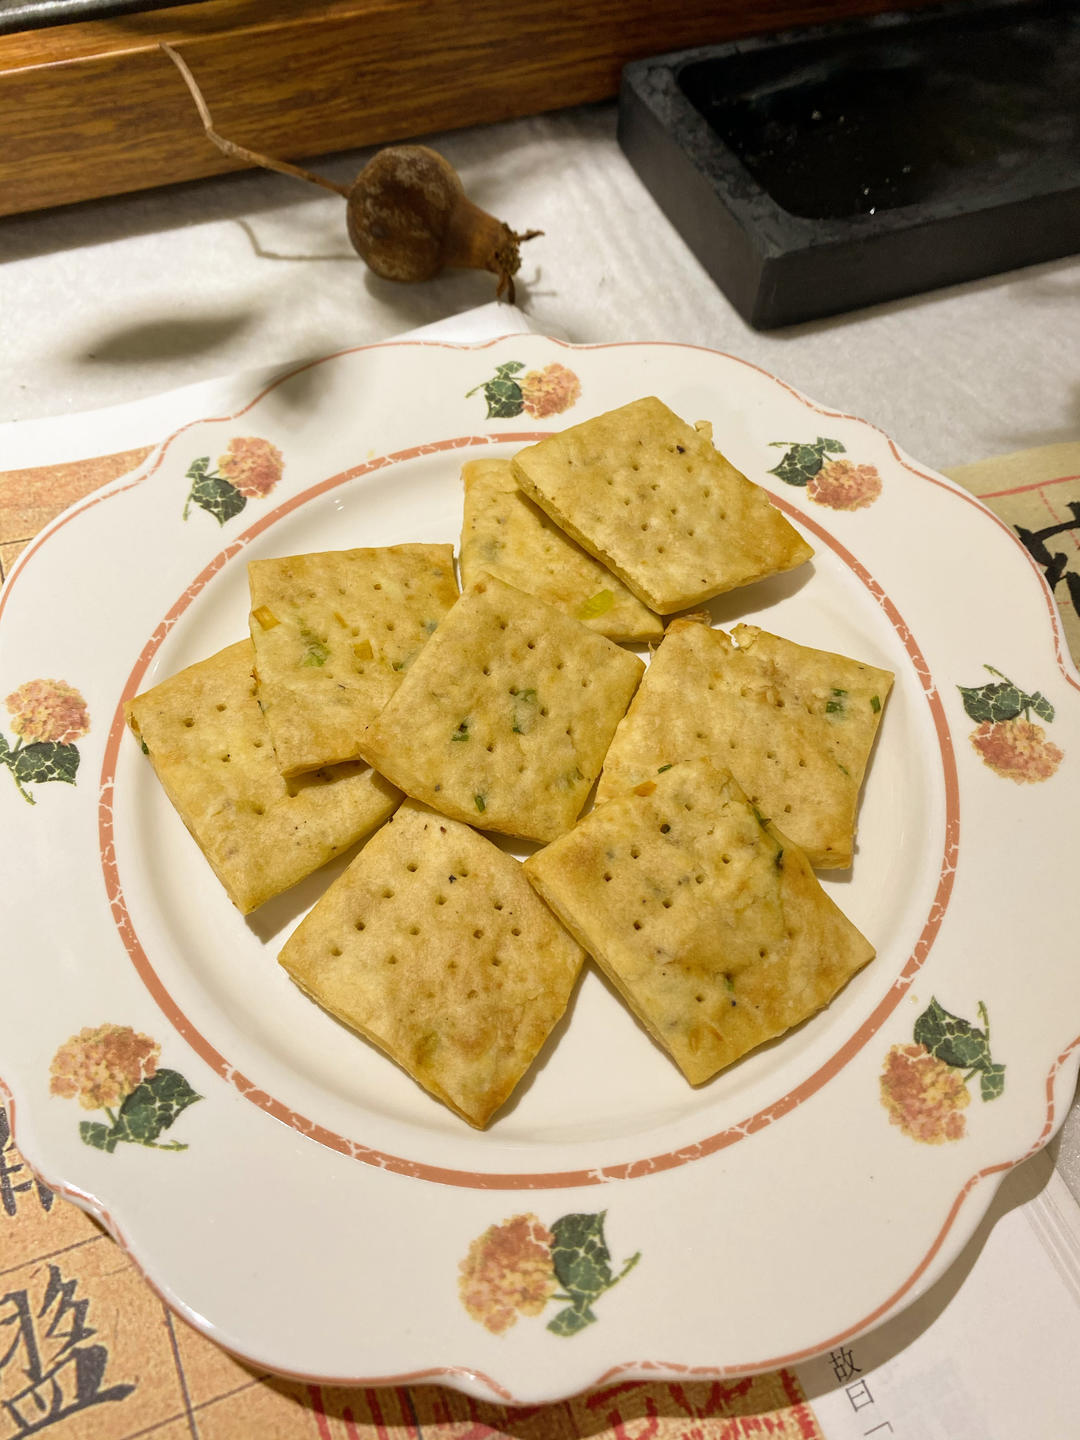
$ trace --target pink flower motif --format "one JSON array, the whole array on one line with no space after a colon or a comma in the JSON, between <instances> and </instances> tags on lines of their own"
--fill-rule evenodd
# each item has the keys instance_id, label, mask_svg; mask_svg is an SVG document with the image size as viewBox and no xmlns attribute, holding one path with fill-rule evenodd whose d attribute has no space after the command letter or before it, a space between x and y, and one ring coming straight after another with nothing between
<instances>
[{"instance_id":1,"label":"pink flower motif","mask_svg":"<svg viewBox=\"0 0 1080 1440\"><path fill-rule=\"evenodd\" d=\"M91 1110L118 1105L145 1079L151 1078L156 1072L160 1046L149 1037L136 1032L130 1027L105 1024L95 1028L86 1027L59 1047L51 1063L50 1093L66 1098L78 1098L82 1107Z\"/></svg>"},{"instance_id":2,"label":"pink flower motif","mask_svg":"<svg viewBox=\"0 0 1080 1440\"><path fill-rule=\"evenodd\" d=\"M76 741L89 731L90 721L86 703L79 691L62 681L51 679L39 679L27 682L7 696L5 704L12 717L12 729L28 743L54 742L67 744Z\"/></svg>"},{"instance_id":3,"label":"pink flower motif","mask_svg":"<svg viewBox=\"0 0 1080 1440\"><path fill-rule=\"evenodd\" d=\"M281 451L268 441L255 437L234 437L229 443L227 451L218 460L219 472L243 495L253 498L261 498L268 494L281 479L283 471L283 459Z\"/></svg>"},{"instance_id":4,"label":"pink flower motif","mask_svg":"<svg viewBox=\"0 0 1080 1440\"><path fill-rule=\"evenodd\" d=\"M808 498L837 510L853 510L870 506L881 493L882 483L876 467L836 458L824 462L818 473L810 478L806 487Z\"/></svg>"},{"instance_id":5,"label":"pink flower motif","mask_svg":"<svg viewBox=\"0 0 1080 1440\"><path fill-rule=\"evenodd\" d=\"M542 370L527 372L518 382L522 395L523 408L531 417L542 418L564 412L576 402L582 392L580 382L575 373L558 363L551 363Z\"/></svg>"},{"instance_id":6,"label":"pink flower motif","mask_svg":"<svg viewBox=\"0 0 1080 1440\"><path fill-rule=\"evenodd\" d=\"M551 1254L553 1235L534 1214L523 1214L491 1227L471 1243L467 1257L460 1264L459 1288L462 1300L470 1315L494 1334L502 1333L515 1324L519 1314L533 1317L540 1313L557 1286Z\"/></svg>"},{"instance_id":7,"label":"pink flower motif","mask_svg":"<svg viewBox=\"0 0 1080 1440\"><path fill-rule=\"evenodd\" d=\"M940 1144L962 1138L965 1133L965 1118L962 1112L970 1102L970 1095L961 1073L933 1055L921 1044L893 1045L888 1053L880 1080L882 1102L888 1111L890 1120L912 1139L929 1144Z\"/></svg>"},{"instance_id":8,"label":"pink flower motif","mask_svg":"<svg viewBox=\"0 0 1080 1440\"><path fill-rule=\"evenodd\" d=\"M1064 757L1063 751L1047 739L1043 728L1031 722L1017 717L1007 720L981 723L971 735L971 742L984 762L996 773L1017 783L1036 783L1051 778Z\"/></svg>"}]
</instances>

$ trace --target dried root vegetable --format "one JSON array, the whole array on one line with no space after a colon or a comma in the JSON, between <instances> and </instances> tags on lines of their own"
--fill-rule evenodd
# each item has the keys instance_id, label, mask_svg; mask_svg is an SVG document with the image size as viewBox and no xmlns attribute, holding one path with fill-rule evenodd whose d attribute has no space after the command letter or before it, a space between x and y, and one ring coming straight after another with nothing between
<instances>
[{"instance_id":1,"label":"dried root vegetable","mask_svg":"<svg viewBox=\"0 0 1080 1440\"><path fill-rule=\"evenodd\" d=\"M256 152L223 138L214 128L209 108L186 62L172 46L158 42L181 73L196 104L208 138L227 156L319 185L346 198L348 233L354 248L376 275L389 280L412 282L432 279L447 267L489 270L498 277L497 296L515 302L514 275L520 270L520 244L543 233L535 229L520 234L469 201L459 175L445 158L427 147L415 145L388 146L376 153L351 185L343 185L285 161Z\"/></svg>"}]
</instances>

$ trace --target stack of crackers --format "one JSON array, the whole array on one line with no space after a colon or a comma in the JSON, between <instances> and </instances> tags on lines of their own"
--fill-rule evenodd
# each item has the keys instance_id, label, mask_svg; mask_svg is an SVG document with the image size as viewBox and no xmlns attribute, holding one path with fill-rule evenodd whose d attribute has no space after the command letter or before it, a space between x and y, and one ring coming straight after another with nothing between
<instances>
[{"instance_id":1,"label":"stack of crackers","mask_svg":"<svg viewBox=\"0 0 1080 1440\"><path fill-rule=\"evenodd\" d=\"M411 544L252 561L250 637L135 698L126 713L166 792L236 906L245 914L359 842L363 847L285 943L279 962L309 996L387 1054L467 1122L483 1128L514 1091L565 1010L587 955L601 967L644 1027L695 1085L816 1012L875 952L817 883L813 868L851 865L859 792L893 676L884 670L741 625L726 634L693 609L722 593L806 563L813 551L760 489L715 449L708 425L687 423L649 397L551 436L505 460L466 461L459 594L452 546ZM524 864L484 831L538 844ZM655 644L650 666L626 645Z\"/></svg>"}]
</instances>

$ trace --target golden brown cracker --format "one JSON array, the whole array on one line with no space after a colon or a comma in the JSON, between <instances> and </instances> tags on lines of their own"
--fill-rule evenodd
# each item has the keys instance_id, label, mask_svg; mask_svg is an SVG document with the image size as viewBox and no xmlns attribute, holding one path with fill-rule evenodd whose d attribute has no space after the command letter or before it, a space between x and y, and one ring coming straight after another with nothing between
<instances>
[{"instance_id":1,"label":"golden brown cracker","mask_svg":"<svg viewBox=\"0 0 1080 1440\"><path fill-rule=\"evenodd\" d=\"M397 687L407 668L457 596L452 545L405 544L269 558L249 562L252 633L260 698L283 775L291 775L358 757L357 739Z\"/></svg>"},{"instance_id":2,"label":"golden brown cracker","mask_svg":"<svg viewBox=\"0 0 1080 1440\"><path fill-rule=\"evenodd\" d=\"M858 800L874 740L893 681L892 673L832 652L801 646L752 626L738 624L729 635L688 618L673 620L609 749L596 797L603 802L651 777L666 763L707 755L732 771L755 805L773 819L818 868L842 868L852 862Z\"/></svg>"},{"instance_id":3,"label":"golden brown cracker","mask_svg":"<svg viewBox=\"0 0 1080 1440\"><path fill-rule=\"evenodd\" d=\"M389 1055L429 1091L476 1127L483 1127L516 1087L564 1010L585 956L530 888L517 861L468 826L407 800L319 901L282 950L279 961L306 993Z\"/></svg>"},{"instance_id":4,"label":"golden brown cracker","mask_svg":"<svg viewBox=\"0 0 1080 1440\"><path fill-rule=\"evenodd\" d=\"M360 744L362 755L396 785L446 814L480 827L537 840L548 840L568 829L584 805L611 738L645 667L640 659L558 611L490 576L471 586L444 619Z\"/></svg>"},{"instance_id":5,"label":"golden brown cracker","mask_svg":"<svg viewBox=\"0 0 1080 1440\"><path fill-rule=\"evenodd\" d=\"M812 549L772 503L766 491L741 474L713 447L709 433L684 422L655 397L647 397L560 432L516 453L512 469L520 488L567 533L619 577L650 609L667 615L753 581L794 568L811 557Z\"/></svg>"},{"instance_id":6,"label":"golden brown cracker","mask_svg":"<svg viewBox=\"0 0 1080 1440\"><path fill-rule=\"evenodd\" d=\"M526 875L573 936L593 955L650 1033L671 1055L691 1083L701 1083L754 1048L816 1013L875 952L824 892L803 854L751 805L731 775L705 758L676 764L588 814L574 829L525 861Z\"/></svg>"},{"instance_id":7,"label":"golden brown cracker","mask_svg":"<svg viewBox=\"0 0 1080 1440\"><path fill-rule=\"evenodd\" d=\"M385 779L361 762L342 764L285 782L278 769L269 734L256 697L251 642L244 640L178 673L128 702L126 720L144 748L165 791L237 908L245 914L295 883L369 834L390 815L402 797Z\"/></svg>"},{"instance_id":8,"label":"golden brown cracker","mask_svg":"<svg viewBox=\"0 0 1080 1440\"><path fill-rule=\"evenodd\" d=\"M612 573L567 536L515 483L509 459L482 459L465 462L462 468L465 496L460 559L462 581L467 587L486 572L568 614L599 634L617 641L653 641L662 638L663 623Z\"/></svg>"}]
</instances>

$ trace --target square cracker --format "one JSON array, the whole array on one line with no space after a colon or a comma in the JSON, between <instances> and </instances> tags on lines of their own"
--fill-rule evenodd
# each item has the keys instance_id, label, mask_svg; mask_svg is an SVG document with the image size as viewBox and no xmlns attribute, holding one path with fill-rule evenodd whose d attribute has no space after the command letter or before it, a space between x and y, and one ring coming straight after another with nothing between
<instances>
[{"instance_id":1,"label":"square cracker","mask_svg":"<svg viewBox=\"0 0 1080 1440\"><path fill-rule=\"evenodd\" d=\"M405 544L396 546L315 553L251 561L248 567L252 614L250 624L260 698L283 775L292 775L358 757L357 738L394 692L404 672L458 595L451 545Z\"/></svg>"},{"instance_id":2,"label":"square cracker","mask_svg":"<svg viewBox=\"0 0 1080 1440\"><path fill-rule=\"evenodd\" d=\"M400 802L401 795L366 764L354 762L320 770L288 784L279 774L269 734L254 691L252 645L246 639L176 674L131 700L126 707L127 723L141 742L167 795L238 909L246 914L341 853L381 824Z\"/></svg>"},{"instance_id":3,"label":"square cracker","mask_svg":"<svg viewBox=\"0 0 1080 1440\"><path fill-rule=\"evenodd\" d=\"M655 397L647 397L555 434L515 454L512 464L517 484L566 532L618 576L650 608L664 615L693 606L721 593L797 566L811 557L812 549L771 502L767 492L740 473L713 447L707 426L699 429L684 422Z\"/></svg>"},{"instance_id":4,"label":"square cracker","mask_svg":"<svg viewBox=\"0 0 1080 1440\"><path fill-rule=\"evenodd\" d=\"M585 955L531 890L516 860L469 827L407 800L331 887L289 939L278 958L293 980L321 1005L388 1054L431 1093L476 1127L483 1127L516 1087L565 1009Z\"/></svg>"},{"instance_id":5,"label":"square cracker","mask_svg":"<svg viewBox=\"0 0 1080 1440\"><path fill-rule=\"evenodd\" d=\"M892 673L835 653L802 646L749 625L736 625L730 635L689 618L673 620L608 751L596 798L601 803L651 777L665 764L706 755L732 771L754 804L774 819L817 868L842 868L852 863L859 796L874 739L894 679Z\"/></svg>"},{"instance_id":6,"label":"square cracker","mask_svg":"<svg viewBox=\"0 0 1080 1440\"><path fill-rule=\"evenodd\" d=\"M803 854L753 808L729 773L702 759L681 763L590 813L572 831L525 861L526 875L573 936L592 954L658 1043L666 1048L691 1083L701 1083L743 1055L819 1011L875 951L824 892Z\"/></svg>"},{"instance_id":7,"label":"square cracker","mask_svg":"<svg viewBox=\"0 0 1080 1440\"><path fill-rule=\"evenodd\" d=\"M463 584L468 585L486 572L569 614L597 633L617 641L656 641L663 636L663 623L612 573L567 536L549 517L520 491L513 477L509 459L483 459L465 462L462 468L465 496L460 561Z\"/></svg>"},{"instance_id":8,"label":"square cracker","mask_svg":"<svg viewBox=\"0 0 1080 1440\"><path fill-rule=\"evenodd\" d=\"M611 738L645 668L641 659L562 613L490 576L466 590L411 666L397 691L361 739L361 755L397 786L445 814L487 829L546 842L569 828L585 804Z\"/></svg>"}]
</instances>

